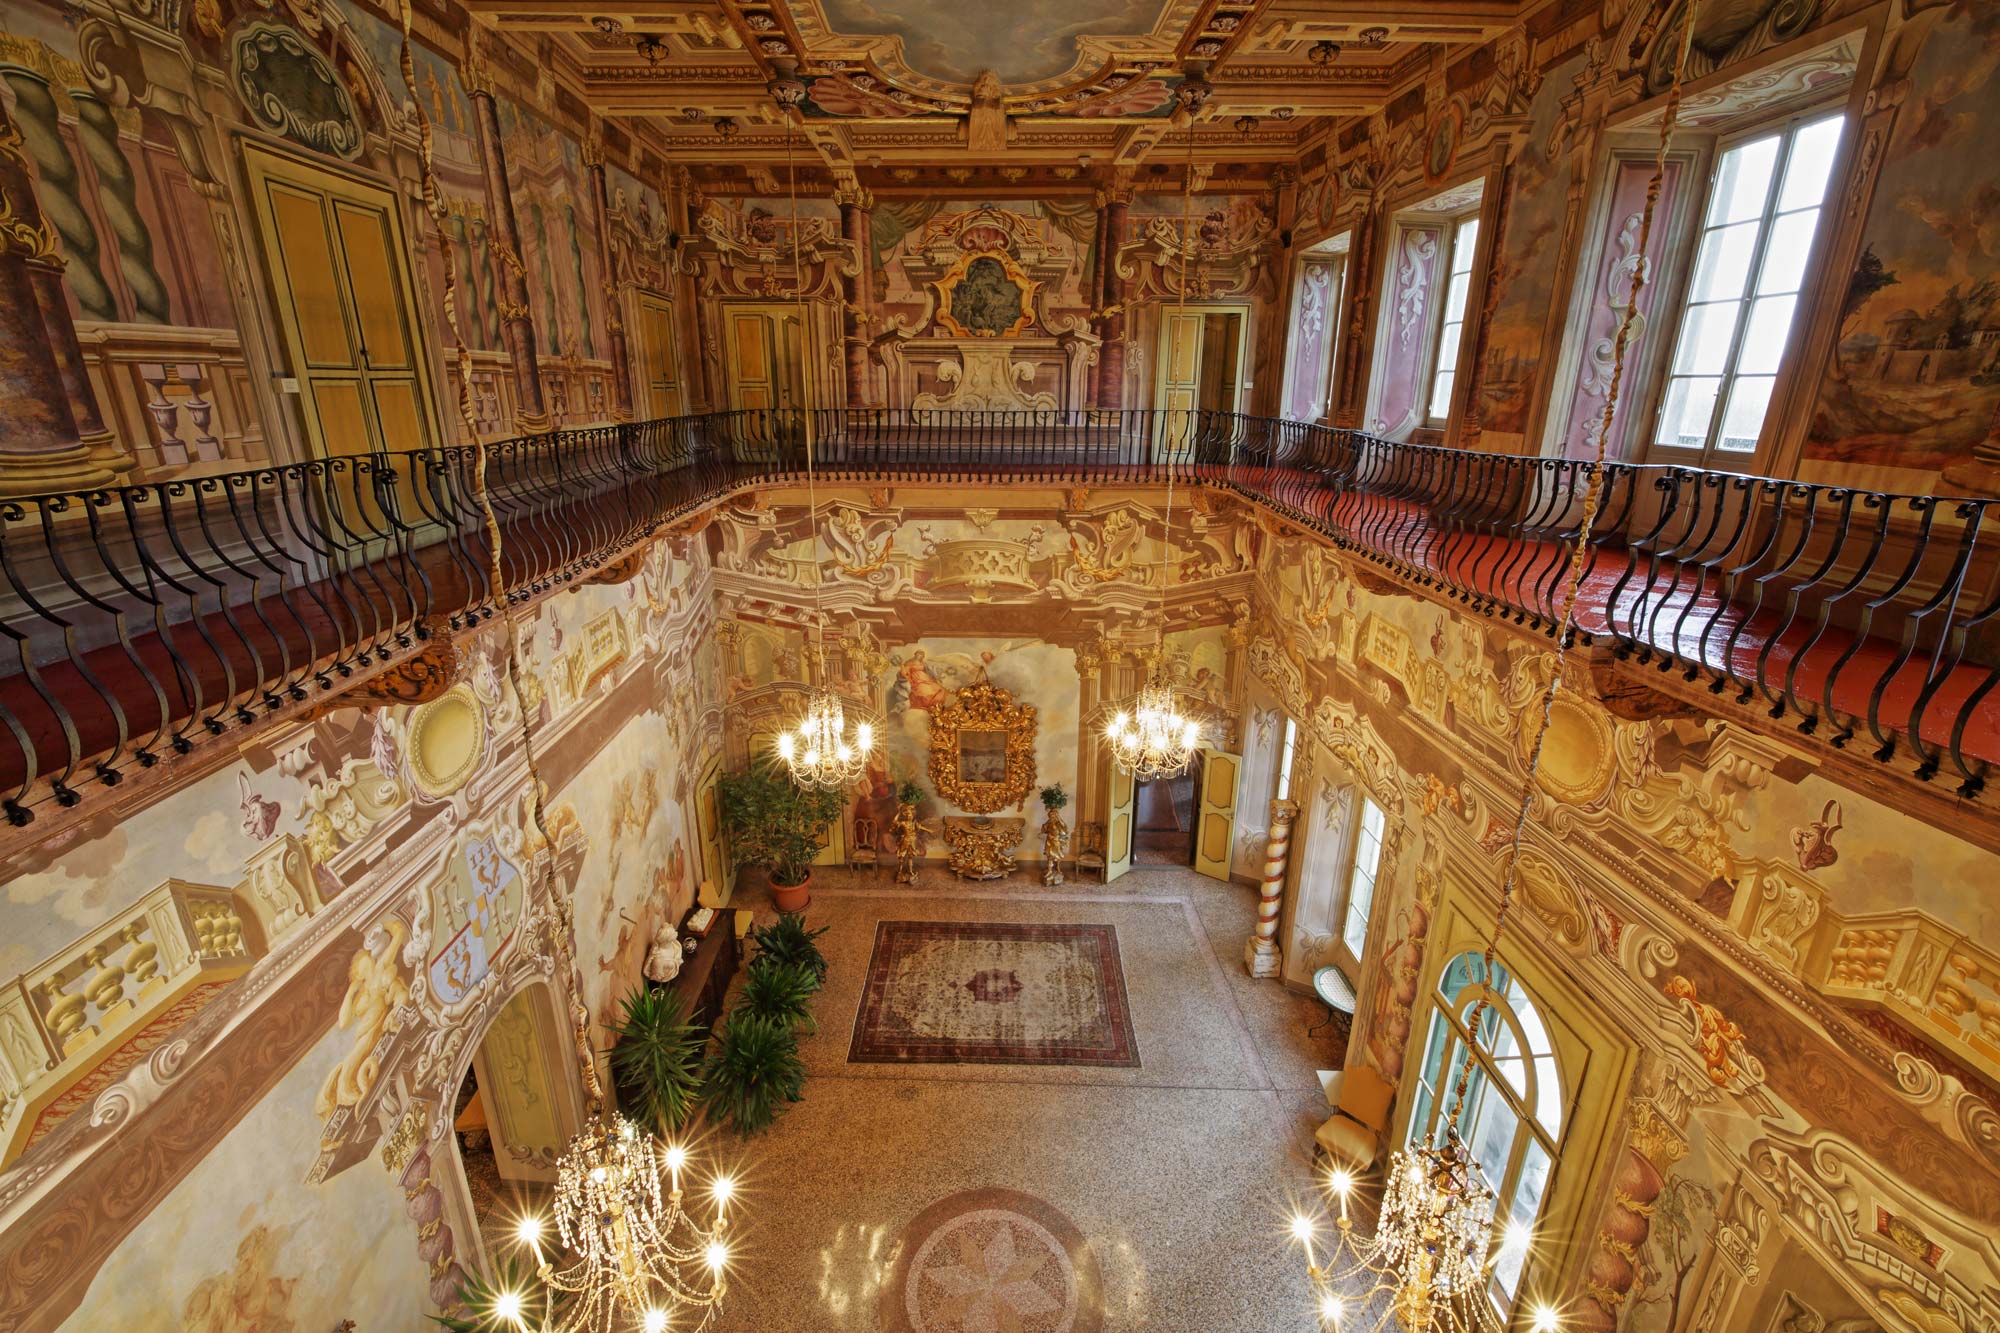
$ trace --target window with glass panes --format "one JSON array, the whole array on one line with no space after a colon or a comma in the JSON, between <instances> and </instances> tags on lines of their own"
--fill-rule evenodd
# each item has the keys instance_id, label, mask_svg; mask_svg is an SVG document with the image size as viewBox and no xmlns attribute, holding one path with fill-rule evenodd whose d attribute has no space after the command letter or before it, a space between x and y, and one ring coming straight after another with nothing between
<instances>
[{"instance_id":1,"label":"window with glass panes","mask_svg":"<svg viewBox=\"0 0 2000 1333\"><path fill-rule=\"evenodd\" d=\"M1294 763L1297 729L1294 720L1286 718L1278 762L1275 798L1280 801L1288 799L1292 768Z\"/></svg>"},{"instance_id":2,"label":"window with glass panes","mask_svg":"<svg viewBox=\"0 0 2000 1333\"><path fill-rule=\"evenodd\" d=\"M1443 1143L1460 1072L1464 1067L1472 1010L1483 991L1489 999L1480 1019L1458 1132L1495 1196L1493 1245L1499 1249L1492 1277L1491 1297L1503 1313L1511 1310L1532 1245L1531 1238L1548 1191L1564 1115L1564 1090L1550 1032L1521 983L1500 963L1493 964L1490 986L1482 954L1466 951L1447 964L1430 999L1428 1028L1406 1138L1407 1143Z\"/></svg>"},{"instance_id":3,"label":"window with glass panes","mask_svg":"<svg viewBox=\"0 0 2000 1333\"><path fill-rule=\"evenodd\" d=\"M1701 454L1703 459L1754 454L1769 408L1781 361L1796 314L1821 207L1842 130L1841 115L1808 118L1725 147L1718 157L1680 327L1663 393L1655 439L1658 448Z\"/></svg>"},{"instance_id":4,"label":"window with glass panes","mask_svg":"<svg viewBox=\"0 0 2000 1333\"><path fill-rule=\"evenodd\" d=\"M1478 231L1477 214L1460 219L1451 230L1446 296L1433 365L1428 414L1433 421L1441 422L1448 418L1461 335L1469 300L1469 287Z\"/></svg>"},{"instance_id":5,"label":"window with glass panes","mask_svg":"<svg viewBox=\"0 0 2000 1333\"><path fill-rule=\"evenodd\" d=\"M1365 943L1381 854L1385 823L1384 811L1371 800L1364 797L1361 801L1361 814L1350 875L1342 938L1350 954L1359 960Z\"/></svg>"}]
</instances>

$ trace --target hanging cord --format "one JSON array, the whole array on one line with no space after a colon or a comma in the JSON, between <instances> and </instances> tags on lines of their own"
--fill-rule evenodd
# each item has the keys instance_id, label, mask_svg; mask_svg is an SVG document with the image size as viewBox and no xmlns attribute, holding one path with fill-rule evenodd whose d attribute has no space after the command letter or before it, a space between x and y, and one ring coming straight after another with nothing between
<instances>
[{"instance_id":1,"label":"hanging cord","mask_svg":"<svg viewBox=\"0 0 2000 1333\"><path fill-rule=\"evenodd\" d=\"M794 298L799 320L799 356L800 392L804 397L807 372L805 350L809 344L805 284L797 201L797 186L793 131L795 127L790 108L784 108L786 123L786 158L788 173L788 194L794 266ZM809 523L812 543L810 555L813 572L814 608L816 645L813 655L814 677L824 677L824 620L817 512L812 415L810 407L802 407L802 415L809 503Z\"/></svg>"},{"instance_id":2,"label":"hanging cord","mask_svg":"<svg viewBox=\"0 0 2000 1333\"><path fill-rule=\"evenodd\" d=\"M1174 327L1178 331L1185 312L1192 231L1191 206L1194 168L1193 109L1188 108L1186 131L1186 169L1183 186L1183 224L1180 237L1180 279L1177 293ZM1161 650L1153 672L1155 683L1165 684L1165 655L1169 616L1168 607L1171 550L1170 542L1176 466L1170 454L1167 472L1167 487L1162 540L1161 579ZM1188 439L1191 445L1194 437L1195 403L1191 392ZM1172 356L1174 339L1170 336L1166 341L1165 355Z\"/></svg>"},{"instance_id":3,"label":"hanging cord","mask_svg":"<svg viewBox=\"0 0 2000 1333\"><path fill-rule=\"evenodd\" d=\"M1678 58L1664 105L1653 171L1648 184L1626 304L1615 336L1611 373L1605 405L1597 423L1594 457L1587 483L1579 525L1569 551L1561 613L1549 655L1549 671L1516 815L1494 927L1483 948L1479 994L1467 1018L1468 1044L1454 1090L1448 1125L1452 1138L1457 1138L1480 1038L1478 1029L1490 1004L1495 961L1516 888L1520 858L1531 813L1539 768L1561 682L1583 575L1589 559L1590 541L1600 506L1607 462L1608 438L1618 404L1629 344L1639 319L1637 302L1648 276L1647 251L1665 175L1671 136L1677 124L1687 63L1699 0L1690 0L1679 38Z\"/></svg>"},{"instance_id":4,"label":"hanging cord","mask_svg":"<svg viewBox=\"0 0 2000 1333\"><path fill-rule=\"evenodd\" d=\"M572 1034L587 1097L588 1113L594 1118L604 1110L603 1090L590 1040L590 1016L582 997L582 975L577 967L572 904L555 879L554 859L555 843L544 810L545 787L538 764L535 739L522 686L522 647L518 621L504 583L502 534L487 485L488 446L481 437L471 398L473 358L460 324L453 247L445 221L448 211L435 174L432 125L412 90L419 139L421 186L425 209L431 218L443 268L442 300L445 325L455 345L454 359L458 372L457 402L460 418L474 451L473 498L483 520L489 547L488 571L496 610L505 628L507 645L505 675L519 712L521 740L530 786L530 815L549 857L548 897L553 910L546 930L549 946L569 975ZM399 7L401 23L400 72L407 90L417 89L412 50L413 0L404 0ZM468 55L473 36L467 33Z\"/></svg>"}]
</instances>

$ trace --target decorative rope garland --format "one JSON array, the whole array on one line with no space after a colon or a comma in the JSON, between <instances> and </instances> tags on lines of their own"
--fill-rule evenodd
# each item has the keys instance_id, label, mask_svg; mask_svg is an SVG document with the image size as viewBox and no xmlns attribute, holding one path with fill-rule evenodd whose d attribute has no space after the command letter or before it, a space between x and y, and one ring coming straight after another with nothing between
<instances>
[{"instance_id":1,"label":"decorative rope garland","mask_svg":"<svg viewBox=\"0 0 2000 1333\"><path fill-rule=\"evenodd\" d=\"M573 1040L585 1087L588 1113L594 1118L604 1110L604 1093L590 1041L590 1016L583 999L583 978L576 963L573 906L554 879L555 841L544 810L546 786L538 764L535 738L522 686L522 652L520 628L503 576L503 535L487 488L488 446L480 435L470 392L474 361L460 323L453 247L445 220L448 212L435 174L433 129L418 98L412 97L419 137L421 184L425 209L432 221L443 267L442 301L445 325L456 345L455 362L459 375L456 395L460 418L474 451L473 498L482 516L489 543L489 573L496 610L505 628L507 644L505 675L518 710L524 758L529 780L530 815L549 857L548 895L552 909L547 935L552 952L568 973ZM412 47L413 0L400 4L401 30L399 69L407 88L416 89ZM473 35L466 34L469 54Z\"/></svg>"},{"instance_id":2,"label":"decorative rope garland","mask_svg":"<svg viewBox=\"0 0 2000 1333\"><path fill-rule=\"evenodd\" d=\"M1611 374L1605 404L1597 425L1595 448L1578 528L1569 553L1561 612L1550 651L1550 670L1529 755L1494 924L1483 949L1479 994L1467 1018L1468 1045L1454 1089L1449 1125L1454 1136L1460 1124L1475 1059L1480 1024L1491 1001L1493 969L1516 889L1520 858L1531 813L1539 768L1561 683L1584 571L1589 559L1590 541L1602 498L1609 437L1619 399L1630 341L1638 321L1638 299L1648 277L1647 251L1662 190L1671 137L1678 120L1684 79L1699 0L1689 0L1679 39L1679 53L1664 105L1653 171L1647 189L1626 305L1615 335Z\"/></svg>"}]
</instances>

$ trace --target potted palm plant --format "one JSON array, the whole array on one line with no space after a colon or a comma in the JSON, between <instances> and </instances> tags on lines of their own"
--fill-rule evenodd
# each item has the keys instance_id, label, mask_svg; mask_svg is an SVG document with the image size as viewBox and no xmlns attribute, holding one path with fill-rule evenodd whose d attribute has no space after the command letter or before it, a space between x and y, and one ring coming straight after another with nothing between
<instances>
[{"instance_id":1,"label":"potted palm plant","mask_svg":"<svg viewBox=\"0 0 2000 1333\"><path fill-rule=\"evenodd\" d=\"M763 762L744 774L725 775L719 783L719 797L732 860L735 866L756 865L766 869L774 901L781 912L800 912L809 902L813 861L822 849L821 836L825 827L841 816L846 797L837 791L799 786L774 763Z\"/></svg>"},{"instance_id":2,"label":"potted palm plant","mask_svg":"<svg viewBox=\"0 0 2000 1333\"><path fill-rule=\"evenodd\" d=\"M689 1020L683 997L664 987L641 986L622 998L620 1019L609 1028L615 1037L611 1061L620 1100L634 1118L666 1137L682 1129L692 1117L700 1096L701 1060L708 1033Z\"/></svg>"},{"instance_id":3,"label":"potted palm plant","mask_svg":"<svg viewBox=\"0 0 2000 1333\"><path fill-rule=\"evenodd\" d=\"M728 1017L716 1052L712 1055L704 1076L704 1101L714 1121L730 1123L741 1135L761 1133L788 1104L802 1099L805 1067L798 1050L796 1024L788 1018L763 1015L741 1004Z\"/></svg>"}]
</instances>

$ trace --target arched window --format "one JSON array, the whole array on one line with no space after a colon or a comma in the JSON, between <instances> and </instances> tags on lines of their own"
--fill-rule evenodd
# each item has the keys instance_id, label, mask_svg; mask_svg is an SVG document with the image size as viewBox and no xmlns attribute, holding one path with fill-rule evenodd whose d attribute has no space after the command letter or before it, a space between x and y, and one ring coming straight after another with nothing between
<instances>
[{"instance_id":1,"label":"arched window","mask_svg":"<svg viewBox=\"0 0 2000 1333\"><path fill-rule=\"evenodd\" d=\"M1468 951L1450 960L1429 1000L1430 1017L1407 1136L1409 1141L1442 1141L1464 1060L1472 1009L1484 991L1490 1000L1481 1018L1459 1131L1495 1195L1495 1243L1503 1246L1494 1275L1494 1298L1504 1312L1512 1309L1528 1248L1505 1242L1510 1229L1535 1227L1547 1193L1565 1106L1564 1086L1549 1030L1522 985L1502 964L1494 964L1489 988L1481 953Z\"/></svg>"}]
</instances>

